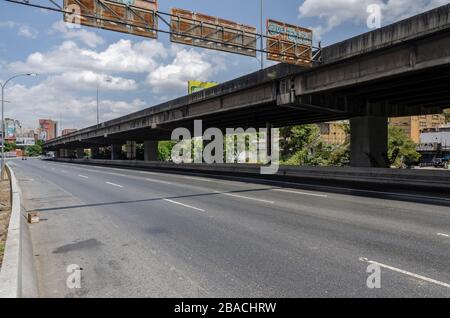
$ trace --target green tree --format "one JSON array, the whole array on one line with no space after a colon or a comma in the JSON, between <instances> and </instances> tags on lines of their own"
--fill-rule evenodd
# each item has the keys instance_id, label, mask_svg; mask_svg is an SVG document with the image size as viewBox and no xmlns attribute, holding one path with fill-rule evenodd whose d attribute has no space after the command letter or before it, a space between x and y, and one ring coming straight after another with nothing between
<instances>
[{"instance_id":1,"label":"green tree","mask_svg":"<svg viewBox=\"0 0 450 318\"><path fill-rule=\"evenodd\" d=\"M389 126L388 143L388 157L392 165L396 167L401 167L405 164L408 165L419 162L421 156L416 150L416 145L404 132L401 128L394 126Z\"/></svg>"},{"instance_id":2,"label":"green tree","mask_svg":"<svg viewBox=\"0 0 450 318\"><path fill-rule=\"evenodd\" d=\"M286 127L280 129L280 145L281 159L284 164L293 165L310 165L314 166L321 165L327 165L332 150L330 146L326 145L320 138L320 131L317 125L309 124L311 125L302 125Z\"/></svg>"},{"instance_id":3,"label":"green tree","mask_svg":"<svg viewBox=\"0 0 450 318\"><path fill-rule=\"evenodd\" d=\"M43 154L43 141L39 140L35 143L35 145L34 146L30 146L26 147L26 155L29 156L33 157L34 156L38 156Z\"/></svg>"},{"instance_id":4,"label":"green tree","mask_svg":"<svg viewBox=\"0 0 450 318\"><path fill-rule=\"evenodd\" d=\"M347 122L343 122L339 124L341 129L345 132L346 136L345 142L341 145L337 145L331 146L332 148L331 152L328 158L328 165L335 166L345 166L349 165L350 161L350 136L351 138L350 124Z\"/></svg>"},{"instance_id":5,"label":"green tree","mask_svg":"<svg viewBox=\"0 0 450 318\"><path fill-rule=\"evenodd\" d=\"M158 159L161 161L170 161L171 157L171 153L173 148L176 144L176 142L172 141L160 141L158 145L158 152L159 150Z\"/></svg>"},{"instance_id":6,"label":"green tree","mask_svg":"<svg viewBox=\"0 0 450 318\"><path fill-rule=\"evenodd\" d=\"M446 120L447 123L450 123L450 109L446 109L445 111L444 109L444 113Z\"/></svg>"},{"instance_id":7,"label":"green tree","mask_svg":"<svg viewBox=\"0 0 450 318\"><path fill-rule=\"evenodd\" d=\"M281 157L282 161L287 161L287 163L291 159L302 162L306 160L309 155L311 149L310 148L319 141L320 134L319 129L316 125L299 125L295 126L284 127L280 129L280 147Z\"/></svg>"},{"instance_id":8,"label":"green tree","mask_svg":"<svg viewBox=\"0 0 450 318\"><path fill-rule=\"evenodd\" d=\"M16 143L14 142L7 142L5 141L4 147L5 152L15 151L17 148Z\"/></svg>"}]
</instances>

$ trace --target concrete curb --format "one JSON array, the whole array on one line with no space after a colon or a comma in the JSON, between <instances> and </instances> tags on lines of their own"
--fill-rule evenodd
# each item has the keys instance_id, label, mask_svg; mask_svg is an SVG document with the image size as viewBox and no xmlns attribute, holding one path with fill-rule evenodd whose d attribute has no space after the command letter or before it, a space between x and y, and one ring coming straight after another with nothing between
<instances>
[{"instance_id":1,"label":"concrete curb","mask_svg":"<svg viewBox=\"0 0 450 318\"><path fill-rule=\"evenodd\" d=\"M3 264L0 273L0 298L11 298L34 297L38 297L37 280L37 275L34 267L31 241L26 221L22 213L21 204L21 191L13 171L7 164L6 169L9 176L11 184L11 196L12 208L6 244ZM25 276L26 281L22 281Z\"/></svg>"}]
</instances>

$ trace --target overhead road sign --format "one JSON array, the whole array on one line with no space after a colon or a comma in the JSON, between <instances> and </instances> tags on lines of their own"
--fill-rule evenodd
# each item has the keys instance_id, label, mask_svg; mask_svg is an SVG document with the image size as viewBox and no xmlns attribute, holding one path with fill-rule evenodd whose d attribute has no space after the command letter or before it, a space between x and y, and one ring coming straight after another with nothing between
<instances>
[{"instance_id":1,"label":"overhead road sign","mask_svg":"<svg viewBox=\"0 0 450 318\"><path fill-rule=\"evenodd\" d=\"M303 66L311 66L313 58L312 49L312 37L313 33L312 30L297 26L269 19L267 22L267 59L269 60L298 65Z\"/></svg>"},{"instance_id":2,"label":"overhead road sign","mask_svg":"<svg viewBox=\"0 0 450 318\"><path fill-rule=\"evenodd\" d=\"M217 50L249 56L256 57L256 44L258 36L256 28L254 27L199 13L195 13L187 10L173 8L171 11L171 41L177 43L200 47Z\"/></svg>"},{"instance_id":3,"label":"overhead road sign","mask_svg":"<svg viewBox=\"0 0 450 318\"><path fill-rule=\"evenodd\" d=\"M158 22L157 13L158 7L157 0L64 0L64 10L71 13L64 13L64 22L77 23L82 25L137 35L157 39L157 34Z\"/></svg>"}]
</instances>

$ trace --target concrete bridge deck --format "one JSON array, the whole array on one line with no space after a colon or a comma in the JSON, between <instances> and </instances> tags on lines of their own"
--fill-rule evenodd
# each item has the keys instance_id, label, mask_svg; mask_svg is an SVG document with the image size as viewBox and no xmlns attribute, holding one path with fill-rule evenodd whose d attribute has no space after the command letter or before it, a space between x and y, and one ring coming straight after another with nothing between
<instances>
[{"instance_id":1,"label":"concrete bridge deck","mask_svg":"<svg viewBox=\"0 0 450 318\"><path fill-rule=\"evenodd\" d=\"M193 129L193 120L202 119L204 128L266 127L269 122L273 127L355 118L362 118L358 125L356 119L352 123L361 134L361 143L370 142L370 130L377 132L385 129L387 117L438 113L450 106L450 4L324 48L322 52L323 64L309 69L281 64L236 79L206 90L172 100L159 105L57 138L46 143L45 147L49 150L85 148L122 144L131 141L142 143L149 140L169 140L173 128L182 127ZM365 151L359 147L354 151L383 152L386 142L381 140L381 145L370 146ZM374 126L361 131L357 127L365 126L368 122ZM370 120L374 116L383 120ZM377 139L386 139L382 135Z\"/></svg>"}]
</instances>

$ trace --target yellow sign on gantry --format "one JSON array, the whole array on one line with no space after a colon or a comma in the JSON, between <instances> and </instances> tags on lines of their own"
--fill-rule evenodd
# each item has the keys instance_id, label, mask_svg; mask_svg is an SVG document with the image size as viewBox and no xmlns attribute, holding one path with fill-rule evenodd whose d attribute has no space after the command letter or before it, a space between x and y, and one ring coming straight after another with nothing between
<instances>
[{"instance_id":1,"label":"yellow sign on gantry","mask_svg":"<svg viewBox=\"0 0 450 318\"><path fill-rule=\"evenodd\" d=\"M213 87L218 85L218 83L214 82L205 82L193 80L190 80L188 83L188 93L191 94L205 89Z\"/></svg>"}]
</instances>

